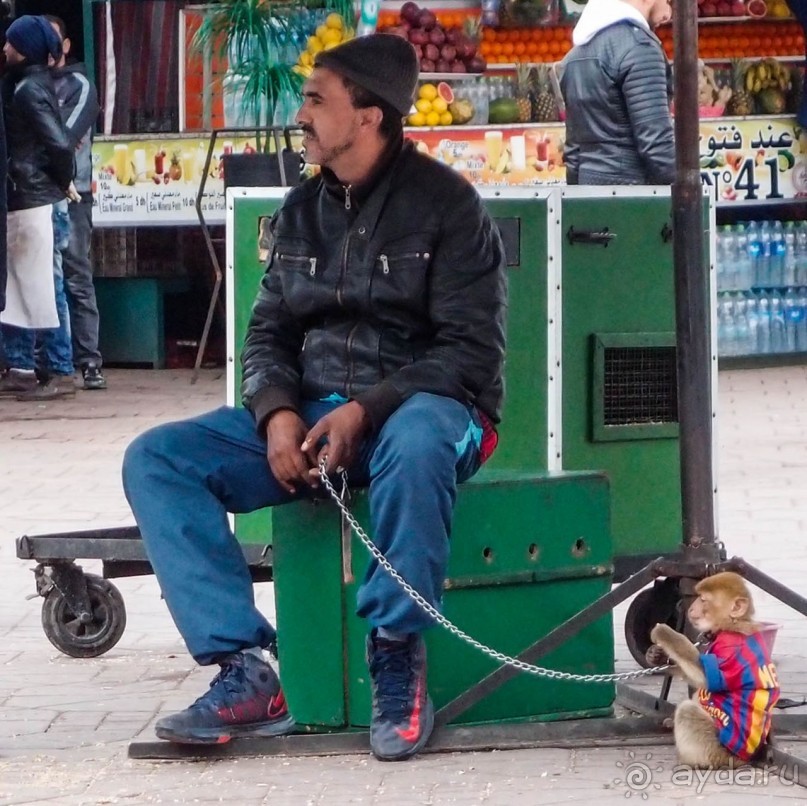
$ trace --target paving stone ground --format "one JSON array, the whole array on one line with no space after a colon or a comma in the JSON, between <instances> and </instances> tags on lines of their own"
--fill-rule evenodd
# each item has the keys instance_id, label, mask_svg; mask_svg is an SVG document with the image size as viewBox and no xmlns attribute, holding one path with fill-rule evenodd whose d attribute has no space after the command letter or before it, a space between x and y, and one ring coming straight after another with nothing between
<instances>
[{"instance_id":1,"label":"paving stone ground","mask_svg":"<svg viewBox=\"0 0 807 806\"><path fill-rule=\"evenodd\" d=\"M425 755L405 764L383 764L367 756L286 759L272 758L198 762L139 762L126 757L129 742L151 740L155 718L187 704L206 688L211 671L193 668L151 577L116 580L127 605L128 625L119 645L99 659L75 660L62 655L48 643L40 624L41 599L25 600L34 590L31 562L16 560L14 541L20 535L128 525L133 521L122 493L119 473L122 453L132 437L152 425L201 412L225 402L224 372L206 369L192 386L189 371L112 370L107 392L79 392L75 399L36 405L0 401L0 804L139 804L144 803L347 804L607 804L646 802L650 804L807 802L807 790L760 773L698 779L675 773L674 748L670 745L571 750L552 749ZM794 367L720 373L719 490L720 535L729 549L802 594L807 594L807 369ZM782 625L775 649L784 696L799 699L807 695L807 621L760 592L756 600L761 616ZM614 612L618 670L634 669L621 636L625 605ZM271 584L256 586L259 604L270 616L273 610Z\"/></svg>"}]
</instances>

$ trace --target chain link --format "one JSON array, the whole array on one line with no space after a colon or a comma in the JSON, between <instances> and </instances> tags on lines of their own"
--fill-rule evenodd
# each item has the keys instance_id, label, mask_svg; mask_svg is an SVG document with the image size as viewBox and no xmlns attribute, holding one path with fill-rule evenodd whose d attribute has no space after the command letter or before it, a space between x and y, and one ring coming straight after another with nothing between
<instances>
[{"instance_id":1,"label":"chain link","mask_svg":"<svg viewBox=\"0 0 807 806\"><path fill-rule=\"evenodd\" d=\"M447 630L468 644L502 664L539 677L585 683L607 683L648 676L672 668L671 664L629 672L605 674L585 675L555 670L531 664L491 648L470 636L444 616L418 593L395 569L362 528L332 483L326 471L326 464L324 460L320 462L319 471L322 482L339 509L359 539L377 561L399 584L411 599L426 613ZM341 472L343 494L348 490L347 473Z\"/></svg>"}]
</instances>

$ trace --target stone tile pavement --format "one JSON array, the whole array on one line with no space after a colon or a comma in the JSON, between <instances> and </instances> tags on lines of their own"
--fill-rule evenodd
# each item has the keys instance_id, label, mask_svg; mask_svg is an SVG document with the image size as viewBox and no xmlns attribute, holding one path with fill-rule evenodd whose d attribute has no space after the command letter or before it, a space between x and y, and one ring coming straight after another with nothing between
<instances>
[{"instance_id":1,"label":"stone tile pavement","mask_svg":"<svg viewBox=\"0 0 807 806\"><path fill-rule=\"evenodd\" d=\"M224 803L311 804L544 804L641 802L652 804L785 802L807 805L807 790L762 775L700 779L674 776L675 755L672 746L529 750L423 756L403 765L382 764L366 756L295 759L243 759L209 762L153 762L128 760L125 749L131 740L151 740L156 716L184 706L205 689L211 672L192 668L151 577L115 580L127 604L128 626L120 643L103 658L75 661L51 647L40 627L40 600L25 601L34 590L31 563L15 559L14 538L22 535L131 524L118 473L122 453L131 437L151 425L206 410L224 401L224 372L206 369L193 387L187 371L110 370L108 392L79 392L75 399L33 406L0 401L0 804ZM802 594L807 593L807 369L793 368L723 372L720 376L719 480L721 535L732 554L739 554ZM760 593L757 606L764 619L782 623L776 654L785 697L807 696L807 621ZM618 670L633 669L621 633L624 606L615 615ZM256 587L261 608L272 614L271 585Z\"/></svg>"}]
</instances>

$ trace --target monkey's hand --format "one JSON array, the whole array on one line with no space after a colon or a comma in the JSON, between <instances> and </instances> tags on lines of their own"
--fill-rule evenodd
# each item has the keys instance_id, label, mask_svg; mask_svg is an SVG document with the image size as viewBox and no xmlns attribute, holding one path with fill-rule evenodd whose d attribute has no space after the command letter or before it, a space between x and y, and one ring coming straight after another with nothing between
<instances>
[{"instance_id":1,"label":"monkey's hand","mask_svg":"<svg viewBox=\"0 0 807 806\"><path fill-rule=\"evenodd\" d=\"M645 658L650 667L662 666L669 663L669 658L662 648L656 644L652 644L645 653Z\"/></svg>"},{"instance_id":2,"label":"monkey's hand","mask_svg":"<svg viewBox=\"0 0 807 806\"><path fill-rule=\"evenodd\" d=\"M697 688L706 688L706 678L700 663L698 650L690 640L665 624L657 624L651 632L651 639L653 643L659 645L673 663L677 665L689 684Z\"/></svg>"}]
</instances>

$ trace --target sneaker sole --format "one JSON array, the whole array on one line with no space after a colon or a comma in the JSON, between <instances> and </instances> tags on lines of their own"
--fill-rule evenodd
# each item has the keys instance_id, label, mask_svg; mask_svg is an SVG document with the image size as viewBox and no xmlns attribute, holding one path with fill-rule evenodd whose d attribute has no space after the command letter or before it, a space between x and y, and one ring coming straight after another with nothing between
<instances>
[{"instance_id":1,"label":"sneaker sole","mask_svg":"<svg viewBox=\"0 0 807 806\"><path fill-rule=\"evenodd\" d=\"M286 734L295 729L294 719L290 715L282 719L271 722L248 725L241 725L225 726L217 728L200 728L186 734L179 734L169 729L156 727L155 732L158 738L175 743L184 744L207 745L224 744L235 738L252 737L272 737Z\"/></svg>"},{"instance_id":2,"label":"sneaker sole","mask_svg":"<svg viewBox=\"0 0 807 806\"><path fill-rule=\"evenodd\" d=\"M434 726L434 709L430 699L429 705L424 716L424 728L418 741L402 752L397 754L384 754L376 751L376 749L371 747L374 756L381 761L390 762L407 760L419 752L427 743L431 736Z\"/></svg>"}]
</instances>

